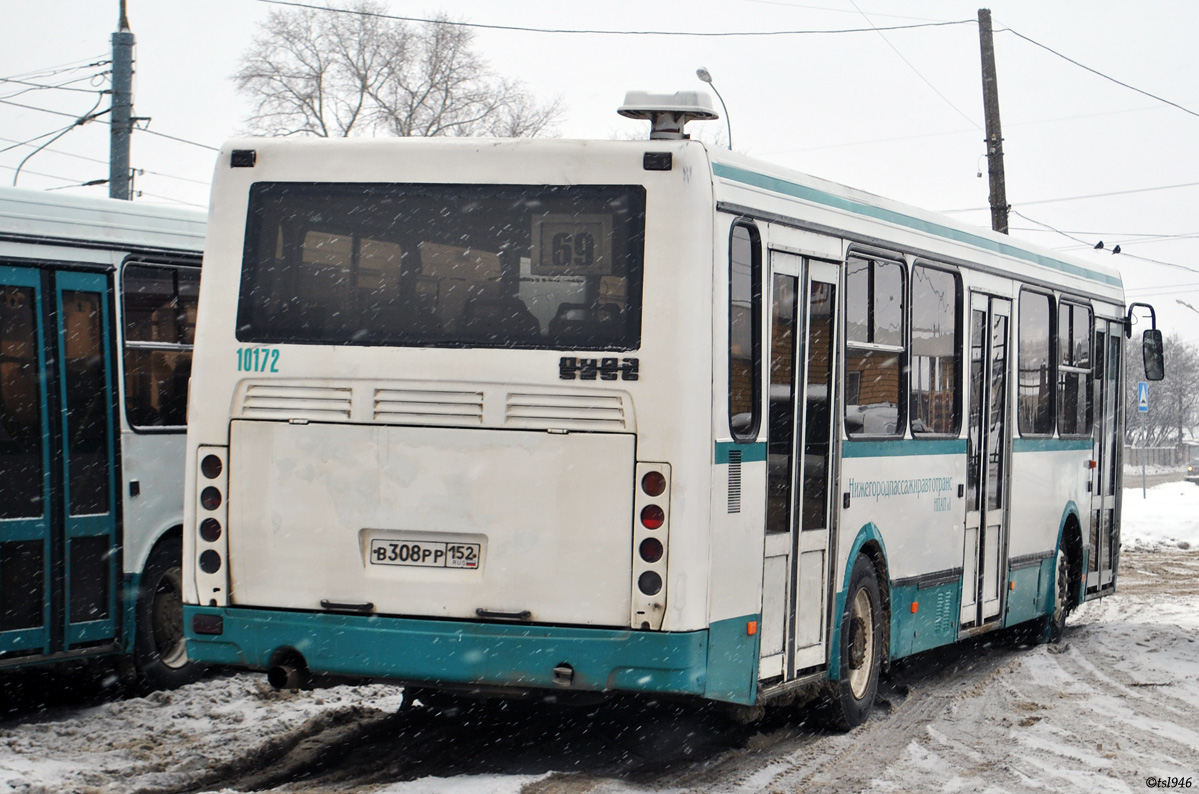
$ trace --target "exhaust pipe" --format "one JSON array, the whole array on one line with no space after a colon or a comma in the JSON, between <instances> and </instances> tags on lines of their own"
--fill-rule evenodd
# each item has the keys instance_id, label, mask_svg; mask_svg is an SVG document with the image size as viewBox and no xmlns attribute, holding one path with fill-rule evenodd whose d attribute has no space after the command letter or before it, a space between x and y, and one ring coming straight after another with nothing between
<instances>
[{"instance_id":1,"label":"exhaust pipe","mask_svg":"<svg viewBox=\"0 0 1199 794\"><path fill-rule=\"evenodd\" d=\"M289 664L280 664L269 668L267 673L268 683L277 690L295 690L307 688L310 676L308 669L302 665L296 666Z\"/></svg>"}]
</instances>

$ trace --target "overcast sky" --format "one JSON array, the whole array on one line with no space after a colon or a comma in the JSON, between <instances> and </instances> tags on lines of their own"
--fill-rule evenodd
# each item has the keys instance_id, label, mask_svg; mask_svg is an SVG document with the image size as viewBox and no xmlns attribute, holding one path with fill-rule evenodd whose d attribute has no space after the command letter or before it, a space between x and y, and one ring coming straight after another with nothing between
<instances>
[{"instance_id":1,"label":"overcast sky","mask_svg":"<svg viewBox=\"0 0 1199 794\"><path fill-rule=\"evenodd\" d=\"M977 17L979 3L954 0L745 0L666 2L647 0L523 0L519 2L383 0L392 14L421 18L444 12L454 19L483 25L621 31L742 32L863 29L853 33L715 37L546 33L477 29L476 46L498 73L522 81L536 97L561 97L565 110L557 132L564 137L614 137L639 128L614 113L628 90L704 89L694 69L707 66L728 107L737 151L989 227ZM992 3L1002 122L1012 234L1121 268L1130 298L1156 304L1161 327L1199 342L1199 96L1199 4L1191 0L1074 0L997 0ZM205 205L216 146L241 131L249 105L237 95L230 77L266 15L283 8L261 0L126 0L136 48L135 115L149 117L149 132L135 132L132 157L140 201ZM11 184L15 170L35 146L20 143L66 128L95 105L107 66L77 67L109 59L119 0L0 0L5 22L0 60L0 184ZM72 130L23 164L19 186L105 196L107 187L69 187L107 176L108 126L95 122ZM723 140L723 120L690 127L707 140ZM884 31L873 28L956 21L964 24ZM73 90L40 90L11 81L66 85ZM1109 77L1161 99L1123 87Z\"/></svg>"}]
</instances>

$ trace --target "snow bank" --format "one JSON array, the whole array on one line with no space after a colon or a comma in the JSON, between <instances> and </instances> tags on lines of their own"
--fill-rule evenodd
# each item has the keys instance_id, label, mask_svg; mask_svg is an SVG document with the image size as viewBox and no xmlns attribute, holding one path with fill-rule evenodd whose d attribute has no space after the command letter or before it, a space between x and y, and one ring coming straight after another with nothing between
<instances>
[{"instance_id":1,"label":"snow bank","mask_svg":"<svg viewBox=\"0 0 1199 794\"><path fill-rule=\"evenodd\" d=\"M1149 549L1172 546L1187 550L1199 550L1199 486L1183 481L1156 485L1143 492L1141 488L1125 488L1123 496L1123 514L1121 532L1122 548Z\"/></svg>"}]
</instances>

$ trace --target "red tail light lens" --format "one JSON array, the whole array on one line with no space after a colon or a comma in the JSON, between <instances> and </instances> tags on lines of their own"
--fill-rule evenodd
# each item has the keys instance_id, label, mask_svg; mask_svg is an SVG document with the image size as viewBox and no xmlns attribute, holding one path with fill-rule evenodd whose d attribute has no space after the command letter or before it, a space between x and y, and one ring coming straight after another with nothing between
<instances>
[{"instance_id":1,"label":"red tail light lens","mask_svg":"<svg viewBox=\"0 0 1199 794\"><path fill-rule=\"evenodd\" d=\"M649 563L655 563L662 559L664 550L661 542L655 538L647 538L640 543L639 552L642 559Z\"/></svg>"},{"instance_id":2,"label":"red tail light lens","mask_svg":"<svg viewBox=\"0 0 1199 794\"><path fill-rule=\"evenodd\" d=\"M654 497L660 496L666 490L666 477L660 472L654 471L650 471L643 476L641 483L642 490L649 496Z\"/></svg>"},{"instance_id":3,"label":"red tail light lens","mask_svg":"<svg viewBox=\"0 0 1199 794\"><path fill-rule=\"evenodd\" d=\"M221 492L215 487L210 486L203 489L200 498L201 505L207 510L215 510L220 507L222 500Z\"/></svg>"},{"instance_id":4,"label":"red tail light lens","mask_svg":"<svg viewBox=\"0 0 1199 794\"><path fill-rule=\"evenodd\" d=\"M662 526L665 518L664 511L658 505L647 505L641 512L640 518L643 525L649 529L656 529Z\"/></svg>"}]
</instances>

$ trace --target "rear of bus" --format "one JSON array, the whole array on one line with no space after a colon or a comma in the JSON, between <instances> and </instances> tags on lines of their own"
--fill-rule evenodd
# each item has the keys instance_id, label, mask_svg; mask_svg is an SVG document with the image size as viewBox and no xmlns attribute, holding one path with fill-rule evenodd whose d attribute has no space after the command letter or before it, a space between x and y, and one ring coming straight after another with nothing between
<instances>
[{"instance_id":1,"label":"rear of bus","mask_svg":"<svg viewBox=\"0 0 1199 794\"><path fill-rule=\"evenodd\" d=\"M710 167L703 145L684 141L616 142L392 139L380 141L240 141L227 146L218 159L193 369L185 550L187 648L196 660L273 670L283 683L292 671L386 678L451 687L670 692L722 697L718 666L753 656L750 641L710 654L707 600L711 404L713 221Z\"/></svg>"}]
</instances>

